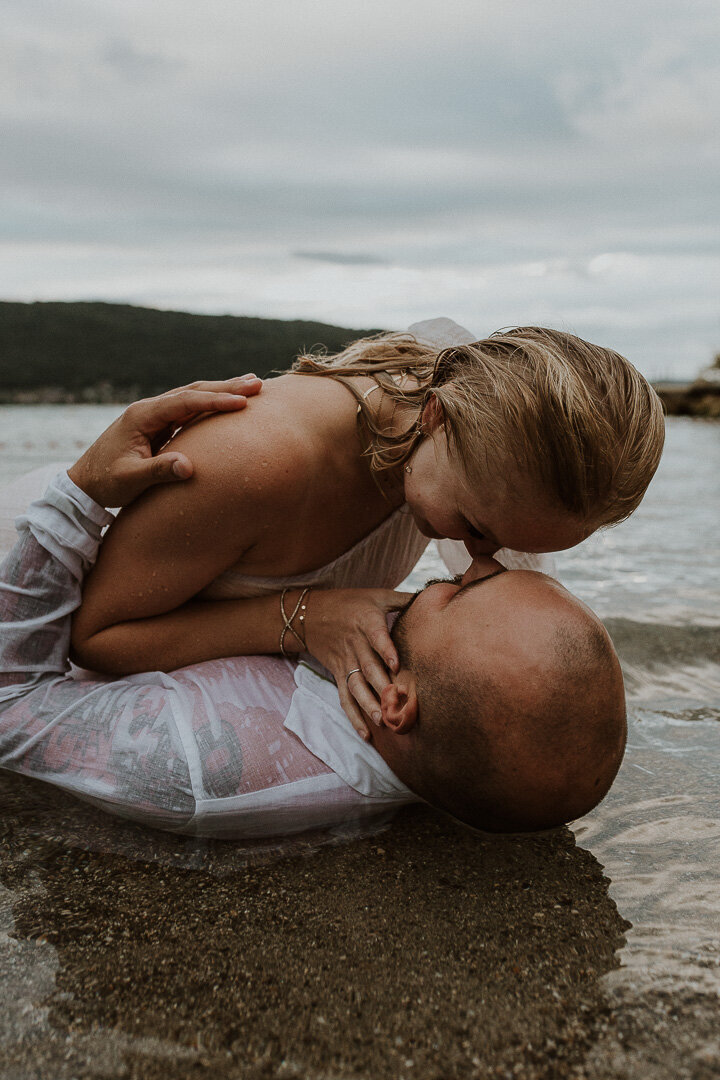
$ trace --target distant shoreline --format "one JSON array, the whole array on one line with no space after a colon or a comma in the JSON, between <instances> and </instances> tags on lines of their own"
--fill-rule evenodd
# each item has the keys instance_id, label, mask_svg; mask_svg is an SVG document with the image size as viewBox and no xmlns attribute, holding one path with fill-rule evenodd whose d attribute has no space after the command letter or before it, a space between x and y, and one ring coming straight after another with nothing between
<instances>
[{"instance_id":1,"label":"distant shoreline","mask_svg":"<svg viewBox=\"0 0 720 1080\"><path fill-rule=\"evenodd\" d=\"M120 387L105 382L80 390L51 386L28 389L0 390L0 405L60 405L83 404L124 405L146 395L140 386ZM655 383L654 387L665 407L667 415L720 419L720 387L697 383Z\"/></svg>"},{"instance_id":2,"label":"distant shoreline","mask_svg":"<svg viewBox=\"0 0 720 1080\"><path fill-rule=\"evenodd\" d=\"M106 383L95 386L91 386L79 391L66 388L51 386L28 389L5 390L0 387L0 405L60 405L81 404L126 405L142 397L151 395L143 392L140 387L114 387Z\"/></svg>"},{"instance_id":3,"label":"distant shoreline","mask_svg":"<svg viewBox=\"0 0 720 1080\"><path fill-rule=\"evenodd\" d=\"M657 383L653 385L665 408L667 415L720 419L720 386L707 383L700 380L686 384L664 383Z\"/></svg>"},{"instance_id":4,"label":"distant shoreline","mask_svg":"<svg viewBox=\"0 0 720 1080\"><path fill-rule=\"evenodd\" d=\"M42 302L28 303L0 301L0 355L4 359L0 380L0 405L102 404L121 405L194 381L202 371L206 378L222 380L249 370L265 378L290 367L297 355L309 349L335 353L359 337L382 332L377 329L353 329L324 323L236 316L204 315L101 302ZM669 414L720 418L720 364L717 359L696 380L685 383L657 380L654 385Z\"/></svg>"}]
</instances>

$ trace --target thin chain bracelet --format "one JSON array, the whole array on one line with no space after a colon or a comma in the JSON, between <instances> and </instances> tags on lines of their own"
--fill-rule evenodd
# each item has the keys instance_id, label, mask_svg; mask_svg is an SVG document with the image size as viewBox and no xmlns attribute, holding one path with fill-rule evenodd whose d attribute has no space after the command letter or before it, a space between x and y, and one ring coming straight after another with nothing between
<instances>
[{"instance_id":1,"label":"thin chain bracelet","mask_svg":"<svg viewBox=\"0 0 720 1080\"><path fill-rule=\"evenodd\" d=\"M304 652L307 648L304 636L304 625L307 605L305 599L311 591L311 587L306 587L301 593L292 613L288 618L285 608L285 598L290 589L286 588L282 591L280 599L280 607L284 625L280 635L280 653L287 659L293 658L286 650L284 645L285 635L290 631ZM292 625L299 612L299 620L303 636L301 637Z\"/></svg>"},{"instance_id":2,"label":"thin chain bracelet","mask_svg":"<svg viewBox=\"0 0 720 1080\"><path fill-rule=\"evenodd\" d=\"M300 598L300 611L299 615L300 633L303 651L307 651L306 637L305 622L307 606L307 598L311 592L311 588L307 587L302 594ZM300 639L291 626L296 638Z\"/></svg>"}]
</instances>

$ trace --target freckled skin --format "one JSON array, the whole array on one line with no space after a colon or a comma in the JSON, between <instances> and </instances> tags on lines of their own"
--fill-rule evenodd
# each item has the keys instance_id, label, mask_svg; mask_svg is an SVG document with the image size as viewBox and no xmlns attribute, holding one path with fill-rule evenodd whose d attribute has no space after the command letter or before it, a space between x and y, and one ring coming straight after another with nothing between
<instances>
[{"instance_id":1,"label":"freckled skin","mask_svg":"<svg viewBox=\"0 0 720 1080\"><path fill-rule=\"evenodd\" d=\"M567 512L556 508L512 463L500 462L472 485L449 446L443 427L437 424L429 436L423 441L411 459L411 472L405 477L405 494L420 531L433 538L447 537L463 541L472 557L491 555L501 547L524 552L552 552L575 546L591 532L586 524ZM468 524L482 526L482 537L474 537L468 528Z\"/></svg>"},{"instance_id":2,"label":"freckled skin","mask_svg":"<svg viewBox=\"0 0 720 1080\"><path fill-rule=\"evenodd\" d=\"M237 610L237 633L222 633L216 618L204 609L214 628L209 652L187 646L190 623L169 618L181 610L189 616L188 603L230 566L245 574L280 578L305 573L332 562L378 526L406 499L422 530L463 540L473 556L503 546L534 551L552 550L577 542L564 522L518 480L519 499L510 487L502 491L497 477L490 476L482 490L468 494L462 470L448 452L443 428L431 425L411 460L411 472L373 478L358 430L356 402L335 380L286 376L270 381L242 416L230 414L210 417L181 431L171 442L194 463L194 476L181 486L155 487L122 512L105 539L97 564L86 583L82 607L74 619L73 642L80 664L115 674L144 669L149 662L164 669L221 655L270 652L278 650L276 604ZM473 539L461 515L477 517L482 509L493 538ZM197 641L210 642L206 622L203 631L191 632ZM104 632L121 624L126 627L123 639ZM123 667L110 666L122 652ZM193 606L196 626L202 609Z\"/></svg>"},{"instance_id":3,"label":"freckled skin","mask_svg":"<svg viewBox=\"0 0 720 1080\"><path fill-rule=\"evenodd\" d=\"M333 381L289 376L270 381L254 403L259 407L242 419L235 415L213 416L177 434L172 445L194 462L193 478L171 490L156 487L123 511L109 531L96 566L86 583L82 606L74 621L73 640L79 662L116 674L112 654L120 649L120 639L98 638L107 628L127 624L125 663L143 671L150 658L163 667L185 661L179 629L161 639L164 626L155 617L179 610L231 565L247 574L283 577L312 570L337 558L379 525L402 501L402 491L387 499L374 482L358 436L355 403L345 388ZM250 625L236 636L251 653L277 650L277 604L265 616L254 611L251 622L259 631L253 636ZM142 650L138 636L142 620L156 620L147 629ZM157 654L166 639L178 643L168 652ZM238 652L237 644L217 646ZM95 639L95 652L85 646Z\"/></svg>"}]
</instances>

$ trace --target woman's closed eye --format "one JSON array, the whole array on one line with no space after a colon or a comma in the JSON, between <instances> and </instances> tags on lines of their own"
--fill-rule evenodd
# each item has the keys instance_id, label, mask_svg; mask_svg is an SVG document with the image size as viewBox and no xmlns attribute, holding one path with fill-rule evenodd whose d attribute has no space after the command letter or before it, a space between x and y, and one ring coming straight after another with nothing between
<instances>
[{"instance_id":1,"label":"woman's closed eye","mask_svg":"<svg viewBox=\"0 0 720 1080\"><path fill-rule=\"evenodd\" d=\"M464 518L464 523L467 530L470 536L474 539L478 540L482 540L486 539L485 534L465 519Z\"/></svg>"}]
</instances>

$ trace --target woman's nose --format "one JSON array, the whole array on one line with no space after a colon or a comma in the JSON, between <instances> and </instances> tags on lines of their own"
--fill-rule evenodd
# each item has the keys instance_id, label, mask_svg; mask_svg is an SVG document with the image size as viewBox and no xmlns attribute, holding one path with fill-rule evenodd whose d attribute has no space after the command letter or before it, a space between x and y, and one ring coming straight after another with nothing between
<instances>
[{"instance_id":1,"label":"woman's nose","mask_svg":"<svg viewBox=\"0 0 720 1080\"><path fill-rule=\"evenodd\" d=\"M473 581L487 576L502 568L502 565L494 559L488 556L480 556L472 562L470 566L463 576L461 581L461 585L465 585Z\"/></svg>"}]
</instances>

